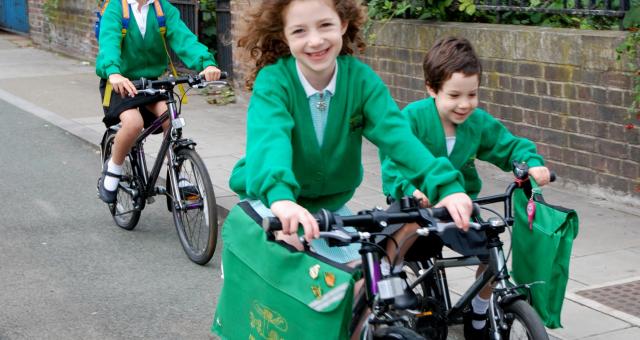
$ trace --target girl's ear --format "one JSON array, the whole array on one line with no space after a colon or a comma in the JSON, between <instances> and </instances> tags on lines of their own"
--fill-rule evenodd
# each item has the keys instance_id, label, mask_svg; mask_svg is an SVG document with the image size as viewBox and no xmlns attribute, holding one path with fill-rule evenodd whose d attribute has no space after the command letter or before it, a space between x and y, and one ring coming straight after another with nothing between
<instances>
[{"instance_id":1,"label":"girl's ear","mask_svg":"<svg viewBox=\"0 0 640 340\"><path fill-rule=\"evenodd\" d=\"M345 34L348 27L348 21L344 21L343 23L342 21L341 34L342 35L344 35Z\"/></svg>"},{"instance_id":2,"label":"girl's ear","mask_svg":"<svg viewBox=\"0 0 640 340\"><path fill-rule=\"evenodd\" d=\"M426 85L426 89L430 97L436 97L437 93L437 92L433 90L430 86Z\"/></svg>"}]
</instances>

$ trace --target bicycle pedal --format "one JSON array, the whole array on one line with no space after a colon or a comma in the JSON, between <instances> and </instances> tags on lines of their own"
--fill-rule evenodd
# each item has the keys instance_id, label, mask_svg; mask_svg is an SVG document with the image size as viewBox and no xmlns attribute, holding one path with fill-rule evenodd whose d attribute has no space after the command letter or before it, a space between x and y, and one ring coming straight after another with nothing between
<instances>
[{"instance_id":1,"label":"bicycle pedal","mask_svg":"<svg viewBox=\"0 0 640 340\"><path fill-rule=\"evenodd\" d=\"M155 189L155 193L158 194L163 195L167 194L167 189L164 187L160 186L156 186Z\"/></svg>"}]
</instances>

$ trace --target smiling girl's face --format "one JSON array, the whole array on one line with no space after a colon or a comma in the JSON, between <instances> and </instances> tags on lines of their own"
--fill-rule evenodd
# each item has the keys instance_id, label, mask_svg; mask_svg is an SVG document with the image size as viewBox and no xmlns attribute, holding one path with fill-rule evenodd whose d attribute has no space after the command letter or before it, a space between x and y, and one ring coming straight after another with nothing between
<instances>
[{"instance_id":1,"label":"smiling girl's face","mask_svg":"<svg viewBox=\"0 0 640 340\"><path fill-rule=\"evenodd\" d=\"M285 39L302 72L311 84L320 86L319 90L327 85L333 74L335 67L335 61L341 50L343 42L342 37L347 28L347 23L342 23L339 16L330 0L293 0L283 13Z\"/></svg>"}]
</instances>

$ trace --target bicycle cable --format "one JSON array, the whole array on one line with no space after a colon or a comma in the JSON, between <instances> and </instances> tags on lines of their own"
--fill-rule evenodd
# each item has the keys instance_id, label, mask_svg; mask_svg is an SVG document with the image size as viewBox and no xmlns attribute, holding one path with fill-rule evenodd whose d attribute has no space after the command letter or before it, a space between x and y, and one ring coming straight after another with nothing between
<instances>
[{"instance_id":1,"label":"bicycle cable","mask_svg":"<svg viewBox=\"0 0 640 340\"><path fill-rule=\"evenodd\" d=\"M500 219L501 219L504 224L506 229L509 231L509 235L511 236L511 231L508 227L508 225L505 218L500 214L496 211L490 208L484 206L480 206L481 209L486 210L492 213L498 217ZM504 266L506 267L511 254L512 247L510 243L506 258L505 259ZM501 268L502 271L505 268Z\"/></svg>"}]
</instances>

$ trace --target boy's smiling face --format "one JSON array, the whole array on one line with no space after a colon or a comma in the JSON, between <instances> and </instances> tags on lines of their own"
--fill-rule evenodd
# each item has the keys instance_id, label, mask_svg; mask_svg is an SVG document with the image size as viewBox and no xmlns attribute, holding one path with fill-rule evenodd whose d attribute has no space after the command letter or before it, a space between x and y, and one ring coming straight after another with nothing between
<instances>
[{"instance_id":1,"label":"boy's smiling face","mask_svg":"<svg viewBox=\"0 0 640 340\"><path fill-rule=\"evenodd\" d=\"M447 135L453 135L455 130L455 126L463 123L478 105L479 78L477 74L468 76L460 72L455 72L449 79L444 82L441 88L437 93L427 86L428 94L435 99L435 104Z\"/></svg>"},{"instance_id":2,"label":"boy's smiling face","mask_svg":"<svg viewBox=\"0 0 640 340\"><path fill-rule=\"evenodd\" d=\"M288 6L283 14L284 24L284 36L292 54L296 59L302 72L312 85L316 82L328 82L333 74L336 59L342 48L342 35L346 32L347 24L342 22L336 11L333 7L333 3L327 0L310 0L306 1L294 0Z\"/></svg>"}]
</instances>

